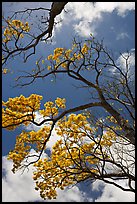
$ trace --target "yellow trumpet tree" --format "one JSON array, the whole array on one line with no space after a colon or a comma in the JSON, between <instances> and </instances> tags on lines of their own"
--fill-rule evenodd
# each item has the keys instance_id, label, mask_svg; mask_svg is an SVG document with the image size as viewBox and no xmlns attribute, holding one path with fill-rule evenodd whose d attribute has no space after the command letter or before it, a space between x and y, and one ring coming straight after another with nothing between
<instances>
[{"instance_id":1,"label":"yellow trumpet tree","mask_svg":"<svg viewBox=\"0 0 137 204\"><path fill-rule=\"evenodd\" d=\"M46 101L43 108L40 101L44 98L41 95L33 94L28 97L22 95L2 102L2 127L10 131L15 129L21 125L24 129L16 138L15 148L9 152L8 159L13 160L13 168L12 170L15 174L18 169L27 168L31 165L34 167L33 178L36 183L35 189L40 191L40 194L43 199L55 199L57 195L57 188L63 189L67 187L87 180L91 182L98 180L114 185L125 191L135 192L134 185L135 178L134 169L135 160L134 156L135 142L135 118L134 114L135 102L135 95L133 89L134 79L129 77L130 63L130 52L125 56L120 55L125 61L126 70L118 65L108 50L104 47L103 42L99 42L92 36L84 42L73 39L72 47L68 49L61 47L57 48L48 56L35 62L36 68L25 76L19 76L16 80L18 86L26 86L31 84L36 80L46 78L52 76L56 77L61 74L81 83L83 88L87 88L89 91L90 102L71 108L66 108L66 99L57 97L55 101ZM20 47L19 43L21 39L28 35L31 28L28 22L23 22L17 19L13 20L12 19L5 20L8 25L4 28L3 39L4 52L3 61L4 65L9 57L33 48L34 52L26 56L25 61L31 54L35 54L35 48L43 36L47 35L47 39L52 36L52 31L56 15L60 14L67 2L59 2L59 7L54 8L54 1L50 10L50 17L47 21L48 25L46 30L36 37L25 47ZM56 132L57 141L53 146L50 154L43 159L41 155L45 152L47 143L51 138L54 129ZM40 127L38 131L29 131L24 128L31 124ZM15 49L9 51L9 42L15 41ZM100 108L104 113L104 118L98 117L97 114ZM123 187L118 181L121 180L127 180L127 186ZM43 118L41 122L37 122L36 117L37 112ZM115 69L115 74L111 73L111 68ZM35 154L30 152L31 148L35 150ZM3 68L3 73L6 74L7 70ZM96 116L91 111L96 110ZM35 158L30 163L29 158ZM19 81L25 79L23 83Z\"/></svg>"}]
</instances>

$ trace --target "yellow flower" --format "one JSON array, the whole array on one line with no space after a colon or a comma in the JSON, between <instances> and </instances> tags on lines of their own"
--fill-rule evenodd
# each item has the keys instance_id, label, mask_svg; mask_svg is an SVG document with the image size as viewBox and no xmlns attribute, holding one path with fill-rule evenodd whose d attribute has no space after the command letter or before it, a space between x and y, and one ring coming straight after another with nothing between
<instances>
[{"instance_id":1,"label":"yellow flower","mask_svg":"<svg viewBox=\"0 0 137 204\"><path fill-rule=\"evenodd\" d=\"M3 42L7 43L8 41L9 43L10 39L9 37L5 37L7 38L3 39Z\"/></svg>"},{"instance_id":2,"label":"yellow flower","mask_svg":"<svg viewBox=\"0 0 137 204\"><path fill-rule=\"evenodd\" d=\"M66 50L65 55L66 58L68 59L70 57L70 53L73 51L71 49L67 49L69 50Z\"/></svg>"},{"instance_id":3,"label":"yellow flower","mask_svg":"<svg viewBox=\"0 0 137 204\"><path fill-rule=\"evenodd\" d=\"M57 54L55 54L52 58L53 60L57 60L60 55L59 53Z\"/></svg>"},{"instance_id":4,"label":"yellow flower","mask_svg":"<svg viewBox=\"0 0 137 204\"><path fill-rule=\"evenodd\" d=\"M47 60L51 60L52 59L52 55L49 55L47 58Z\"/></svg>"},{"instance_id":5,"label":"yellow flower","mask_svg":"<svg viewBox=\"0 0 137 204\"><path fill-rule=\"evenodd\" d=\"M24 38L24 35L22 34L19 35L21 36L19 37Z\"/></svg>"},{"instance_id":6,"label":"yellow flower","mask_svg":"<svg viewBox=\"0 0 137 204\"><path fill-rule=\"evenodd\" d=\"M12 20L12 24L15 26L19 25L18 24L18 20Z\"/></svg>"},{"instance_id":7,"label":"yellow flower","mask_svg":"<svg viewBox=\"0 0 137 204\"><path fill-rule=\"evenodd\" d=\"M61 66L66 69L67 67L67 63L62 63Z\"/></svg>"},{"instance_id":8,"label":"yellow flower","mask_svg":"<svg viewBox=\"0 0 137 204\"><path fill-rule=\"evenodd\" d=\"M51 66L48 66L47 69L50 70L51 68Z\"/></svg>"},{"instance_id":9,"label":"yellow flower","mask_svg":"<svg viewBox=\"0 0 137 204\"><path fill-rule=\"evenodd\" d=\"M44 62L46 61L42 60L42 64L44 64Z\"/></svg>"},{"instance_id":10,"label":"yellow flower","mask_svg":"<svg viewBox=\"0 0 137 204\"><path fill-rule=\"evenodd\" d=\"M7 74L8 70L7 68L4 68L2 71L3 74Z\"/></svg>"},{"instance_id":11,"label":"yellow flower","mask_svg":"<svg viewBox=\"0 0 137 204\"><path fill-rule=\"evenodd\" d=\"M83 54L87 54L88 53L88 49L89 49L87 45L86 44L85 42L81 51Z\"/></svg>"},{"instance_id":12,"label":"yellow flower","mask_svg":"<svg viewBox=\"0 0 137 204\"><path fill-rule=\"evenodd\" d=\"M29 25L28 21L27 23L26 21L25 26L28 27Z\"/></svg>"}]
</instances>

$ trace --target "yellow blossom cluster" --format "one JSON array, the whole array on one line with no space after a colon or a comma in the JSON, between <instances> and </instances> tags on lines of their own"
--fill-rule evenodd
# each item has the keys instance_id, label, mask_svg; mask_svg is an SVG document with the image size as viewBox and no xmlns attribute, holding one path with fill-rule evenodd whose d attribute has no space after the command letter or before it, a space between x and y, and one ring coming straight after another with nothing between
<instances>
[{"instance_id":1,"label":"yellow blossom cluster","mask_svg":"<svg viewBox=\"0 0 137 204\"><path fill-rule=\"evenodd\" d=\"M107 121L108 119L111 123L112 122L116 124L117 123L116 119L112 116L107 116Z\"/></svg>"},{"instance_id":2,"label":"yellow blossom cluster","mask_svg":"<svg viewBox=\"0 0 137 204\"><path fill-rule=\"evenodd\" d=\"M85 42L82 48L81 51L83 54L88 54L89 47L88 47L86 43Z\"/></svg>"},{"instance_id":3,"label":"yellow blossom cluster","mask_svg":"<svg viewBox=\"0 0 137 204\"><path fill-rule=\"evenodd\" d=\"M57 67L60 63L65 51L65 49L63 48L57 48L54 50L54 54L52 55L51 53L47 58L47 60L52 60L56 62L56 64L55 68L57 68ZM50 70L50 68L52 67L48 66L48 70Z\"/></svg>"},{"instance_id":4,"label":"yellow blossom cluster","mask_svg":"<svg viewBox=\"0 0 137 204\"><path fill-rule=\"evenodd\" d=\"M66 99L65 98L61 98L57 97L57 100L56 98L55 103L58 107L63 109L66 108L65 103L66 103Z\"/></svg>"},{"instance_id":5,"label":"yellow blossom cluster","mask_svg":"<svg viewBox=\"0 0 137 204\"><path fill-rule=\"evenodd\" d=\"M91 136L93 132L93 131L91 127L89 125L88 121L86 120L86 116L85 116L81 114L75 115L77 114L71 114L66 118L65 116L64 119L60 120L57 125L58 125L57 132L58 135L63 135L61 134L67 135L67 137L71 139L76 142L76 141L83 140L83 138L86 134L87 136L87 131Z\"/></svg>"},{"instance_id":6,"label":"yellow blossom cluster","mask_svg":"<svg viewBox=\"0 0 137 204\"><path fill-rule=\"evenodd\" d=\"M106 120L107 118L107 120L110 124L111 129L115 131L122 131L122 129L118 124L116 120L113 116L107 116ZM125 120L126 124L128 121L129 120Z\"/></svg>"},{"instance_id":7,"label":"yellow blossom cluster","mask_svg":"<svg viewBox=\"0 0 137 204\"><path fill-rule=\"evenodd\" d=\"M15 39L19 38L23 38L24 37L23 32L28 32L30 31L30 27L28 22L26 22L24 23L19 20L11 20L13 21L7 20L7 24L9 25L5 28L3 35L6 37L3 40L3 42L7 43L8 42L13 38L11 37L17 38Z\"/></svg>"},{"instance_id":8,"label":"yellow blossom cluster","mask_svg":"<svg viewBox=\"0 0 137 204\"><path fill-rule=\"evenodd\" d=\"M23 124L27 126L32 121L34 121L35 117L35 112L39 110L40 108L40 101L41 101L43 97L39 95L33 94L26 98L25 96L21 95L19 97L11 98L6 102L2 101L2 106L4 107L2 110L2 126L7 129L11 130L15 129L18 125ZM8 158L9 159L13 160L14 165L13 166L13 172L18 169L21 165L23 160L27 157L28 157L31 146L35 147L35 151L38 152L43 148L43 145L46 139L49 137L51 126L49 123L42 128L37 131L32 131L28 132L22 131L22 133L16 138L16 142L14 150L9 153ZM44 117L47 113L47 117L48 116L52 115L52 117L58 113L58 109L61 108L65 108L65 105L66 99L57 97L54 104L51 100L45 103Z\"/></svg>"},{"instance_id":9,"label":"yellow blossom cluster","mask_svg":"<svg viewBox=\"0 0 137 204\"><path fill-rule=\"evenodd\" d=\"M66 104L66 102L65 98L61 98L57 97L58 98L54 101L56 102L49 101L44 104L45 109L39 111L40 113L41 114L46 117L53 117L57 116L60 108L63 109L67 108L66 107L65 102Z\"/></svg>"},{"instance_id":10,"label":"yellow blossom cluster","mask_svg":"<svg viewBox=\"0 0 137 204\"><path fill-rule=\"evenodd\" d=\"M29 153L29 151L31 147L32 146L26 145L25 146L24 140L26 140L21 138L23 133L19 136L17 136L16 140L16 144L14 150L9 152L7 159L10 160L14 161L13 162L13 168L12 170L14 174L16 170L17 169L21 166L21 163L24 159Z\"/></svg>"},{"instance_id":11,"label":"yellow blossom cluster","mask_svg":"<svg viewBox=\"0 0 137 204\"><path fill-rule=\"evenodd\" d=\"M86 43L84 43L82 48L80 49L82 50L78 50L78 47L74 44L72 45L72 49L58 48L57 47L54 51L54 52L53 56L51 53L47 58L47 60L53 61L51 60L55 61L56 65L55 64L55 69L60 68L58 67L67 68L67 64L66 60L75 61L75 60L79 60L83 58L83 55L88 54L89 47L88 47ZM48 65L48 69L49 71L49 67Z\"/></svg>"},{"instance_id":12,"label":"yellow blossom cluster","mask_svg":"<svg viewBox=\"0 0 137 204\"><path fill-rule=\"evenodd\" d=\"M63 54L64 50L64 48L57 48L54 50L54 54L52 55L51 53L47 58L47 60L54 60L57 62L55 63L60 63L60 58Z\"/></svg>"},{"instance_id":13,"label":"yellow blossom cluster","mask_svg":"<svg viewBox=\"0 0 137 204\"><path fill-rule=\"evenodd\" d=\"M9 69L5 68L3 68L2 71L3 74L7 74L9 71Z\"/></svg>"},{"instance_id":14,"label":"yellow blossom cluster","mask_svg":"<svg viewBox=\"0 0 137 204\"><path fill-rule=\"evenodd\" d=\"M22 161L27 157L29 156L29 152L33 144L33 148L35 144L35 150L36 152L40 152L43 147L43 144L46 139L49 135L50 130L50 126L44 126L44 127L40 129L37 131L32 131L28 132L22 131L22 133L16 137L16 143L14 149L15 150L10 151L8 155L8 159L13 161L13 167L12 171L15 173L16 170L22 165Z\"/></svg>"},{"instance_id":15,"label":"yellow blossom cluster","mask_svg":"<svg viewBox=\"0 0 137 204\"><path fill-rule=\"evenodd\" d=\"M94 133L93 128L90 127L87 120L85 116L81 114L76 115L71 113L68 117L65 117L58 122L56 130L57 134L60 139L54 144L50 158L41 159L33 165L36 167L33 178L36 182L36 190L40 190L40 194L43 199L55 199L57 195L56 189L59 188L63 190L66 186L69 186L87 178L97 176L99 173L99 168L102 157L103 158L107 155L106 151L102 152L103 151L100 147L101 144L97 142L96 138L93 137ZM104 141L101 146L106 145L105 141L109 139L110 136L107 132L102 141ZM88 141L86 139L87 137L90 138Z\"/></svg>"},{"instance_id":16,"label":"yellow blossom cluster","mask_svg":"<svg viewBox=\"0 0 137 204\"><path fill-rule=\"evenodd\" d=\"M52 57L53 60L57 60L58 58L59 57L63 54L64 48L56 48L54 51L54 55Z\"/></svg>"},{"instance_id":17,"label":"yellow blossom cluster","mask_svg":"<svg viewBox=\"0 0 137 204\"><path fill-rule=\"evenodd\" d=\"M2 108L2 127L11 130L15 129L17 126L23 123L24 125L28 125L30 122L35 116L34 112L40 109L40 101L41 101L43 97L39 95L33 94L30 95L30 96L26 98L25 96L21 95L19 97L11 98L6 102L2 101L2 106L5 108Z\"/></svg>"},{"instance_id":18,"label":"yellow blossom cluster","mask_svg":"<svg viewBox=\"0 0 137 204\"><path fill-rule=\"evenodd\" d=\"M114 142L116 141L116 135L114 131L109 128L106 129L108 130L104 132L106 133L104 133L102 138L100 142L100 144L101 146L110 147L113 143Z\"/></svg>"},{"instance_id":19,"label":"yellow blossom cluster","mask_svg":"<svg viewBox=\"0 0 137 204\"><path fill-rule=\"evenodd\" d=\"M22 124L22 123L27 126L29 123L35 119L35 112L38 111L39 111L39 113L46 117L50 117L52 118L58 115L59 109L65 109L66 107L65 102L66 104L66 100L63 98L61 98L57 97L55 101L56 102L49 101L44 104L45 108L46 109L39 110L40 108L40 101L41 101L43 97L39 95L33 94L30 95L30 96L26 98L25 96L21 95L19 97L11 98L6 102L2 101L2 107L3 105L2 112L2 127L11 130L15 129L18 125Z\"/></svg>"},{"instance_id":20,"label":"yellow blossom cluster","mask_svg":"<svg viewBox=\"0 0 137 204\"><path fill-rule=\"evenodd\" d=\"M77 144L73 145L73 146L68 143L67 142L67 146L65 143L62 139L57 141L53 148L52 152L51 159L41 159L39 162L35 163L36 170L34 173L33 179L36 181L36 190L40 190L40 194L42 198L47 199L55 199L57 195L56 189L59 188L62 190L66 187L76 183L76 181L84 180L85 179L94 174L97 174L98 172L95 165L98 163L98 159L92 156L86 156L86 149L84 149L84 147L79 148ZM91 147L93 147L93 144L86 147L91 152ZM87 162L89 162L92 166L90 169L88 165L87 167Z\"/></svg>"}]
</instances>

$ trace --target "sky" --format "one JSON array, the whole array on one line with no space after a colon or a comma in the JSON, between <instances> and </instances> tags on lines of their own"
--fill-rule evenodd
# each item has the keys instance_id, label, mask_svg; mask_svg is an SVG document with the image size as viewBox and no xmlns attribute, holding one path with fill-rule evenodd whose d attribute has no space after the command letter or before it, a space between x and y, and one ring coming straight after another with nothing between
<instances>
[{"instance_id":1,"label":"sky","mask_svg":"<svg viewBox=\"0 0 137 204\"><path fill-rule=\"evenodd\" d=\"M122 64L120 57L120 53L126 53L128 51L132 52L132 64L134 65L135 33L135 2L96 2L94 5L90 2L70 2L65 6L65 10L56 19L57 21L61 19L63 20L57 25L53 32L52 44L48 45L43 42L39 44L36 50L36 55L31 57L26 63L23 63L21 58L17 57L14 61L10 61L7 65L11 72L11 73L2 76L2 98L5 102L10 97L15 97L21 94L25 95L26 97L33 93L43 95L43 101L54 100L58 97L66 98L68 108L79 105L89 100L87 90L83 90L75 88L76 82L67 78L67 79L62 76L59 77L56 82L51 78L44 80L39 80L35 83L29 86L21 88L17 87L13 87L16 77L24 70L28 71L35 67L35 63L40 56L45 57L53 52L54 48L59 47L63 47L70 48L74 36L80 36L82 40L88 38L91 32L97 39L104 39L104 44L111 50L117 58L118 62ZM32 168L27 172L14 174L11 172L12 162L6 159L8 152L15 147L14 146L16 137L21 131L23 127L19 127L14 131L10 131L2 130L2 169L3 173L2 184L2 202L29 202L42 201L38 192L34 190L34 183L32 179ZM92 184L86 183L63 190L58 190L58 194L57 199L53 202L130 202L134 202L135 198L133 193L123 191L111 185L105 184L99 181ZM5 16L12 15L12 12L28 8L41 7L50 8L51 2L2 2L2 11ZM51 140L48 145L48 148L51 149L56 140L56 133L54 129ZM37 127L32 126L28 126L29 131ZM37 15L41 15L40 11ZM34 21L33 17L30 21Z\"/></svg>"}]
</instances>

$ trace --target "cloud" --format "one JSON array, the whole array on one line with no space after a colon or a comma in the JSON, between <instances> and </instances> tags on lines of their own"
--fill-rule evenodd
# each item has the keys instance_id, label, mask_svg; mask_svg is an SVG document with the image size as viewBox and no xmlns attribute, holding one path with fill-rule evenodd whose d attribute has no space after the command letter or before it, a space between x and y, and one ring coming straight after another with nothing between
<instances>
[{"instance_id":1,"label":"cloud","mask_svg":"<svg viewBox=\"0 0 137 204\"><path fill-rule=\"evenodd\" d=\"M40 126L35 125L32 123L31 123L27 126L23 125L23 129L24 128L29 131L33 131L31 130L37 131L45 126L46 123L45 123ZM39 123L43 121L44 119L44 118L37 110L35 113L35 122Z\"/></svg>"},{"instance_id":2,"label":"cloud","mask_svg":"<svg viewBox=\"0 0 137 204\"><path fill-rule=\"evenodd\" d=\"M115 2L119 4L117 4L117 9L118 15L123 16L121 17L125 17L125 16L127 12L128 11L135 10L135 2L125 2L127 3L123 2Z\"/></svg>"},{"instance_id":3,"label":"cloud","mask_svg":"<svg viewBox=\"0 0 137 204\"><path fill-rule=\"evenodd\" d=\"M32 178L33 169L30 165L29 170L30 171L25 170L23 174L21 171L19 171L14 174L11 172L12 166L12 161L7 160L7 156L3 156L2 161L2 170L3 174L2 183L2 202L37 202L35 201L42 202L40 201L47 202L53 202L53 200L49 200L43 201L44 200L40 197L39 192L34 189L35 188L35 184ZM67 188L64 190L57 189L58 195L54 202L78 202L83 201L83 203L86 198L87 200L85 193L79 190L80 189L76 186L75 186L71 188ZM43 154L43 157L47 155L45 154ZM31 152L34 152L34 150L31 150ZM92 200L90 199L89 199L90 201Z\"/></svg>"},{"instance_id":4,"label":"cloud","mask_svg":"<svg viewBox=\"0 0 137 204\"><path fill-rule=\"evenodd\" d=\"M124 57L121 56L118 58L117 63L119 63L125 70L125 59L123 58L127 58L129 54L129 53L126 52L122 54L123 56ZM135 54L131 49L130 54L130 56L128 60L128 62L130 66L131 68L131 66L135 66Z\"/></svg>"},{"instance_id":5,"label":"cloud","mask_svg":"<svg viewBox=\"0 0 137 204\"><path fill-rule=\"evenodd\" d=\"M133 10L135 10L135 2L96 2L94 7L93 2L69 2L65 7L65 8L68 12L69 13L65 13L64 10L59 17L60 19L60 16L63 20L61 24L59 24L59 27L60 29L63 24L67 24L71 23L76 33L78 33L80 36L85 37L91 33L94 35L96 35L96 28L98 27L98 23L102 21L103 23L103 14L106 13L110 13L110 14L115 11L116 11L117 15L122 16L120 17L125 17L127 12Z\"/></svg>"},{"instance_id":6,"label":"cloud","mask_svg":"<svg viewBox=\"0 0 137 204\"><path fill-rule=\"evenodd\" d=\"M89 37L89 34L92 33L92 35L96 36L94 35L96 35L95 26L92 25L92 28L89 23L90 22L85 21L80 21L79 24L77 24L73 26L76 33L78 33L82 36L87 37Z\"/></svg>"},{"instance_id":7,"label":"cloud","mask_svg":"<svg viewBox=\"0 0 137 204\"><path fill-rule=\"evenodd\" d=\"M98 11L99 12L106 12L110 13L114 11L114 10L118 13L116 14L122 17L125 17L127 11L135 10L135 2L125 2L127 3L123 2L97 2L96 4L96 8Z\"/></svg>"},{"instance_id":8,"label":"cloud","mask_svg":"<svg viewBox=\"0 0 137 204\"><path fill-rule=\"evenodd\" d=\"M101 188L102 192L101 196L95 199L95 202L135 202L135 197L134 193L130 192L127 192L122 190L118 188L113 185L105 184L104 182L100 181L95 181L97 182L93 183L93 187L92 190L96 191L100 191ZM121 184L121 185L126 187L126 183L123 179L123 181L120 181L119 184Z\"/></svg>"},{"instance_id":9,"label":"cloud","mask_svg":"<svg viewBox=\"0 0 137 204\"><path fill-rule=\"evenodd\" d=\"M127 77L133 81L135 80L135 50L134 48L132 49L128 52L121 53L119 57L117 58L116 62L116 66L117 66L121 69L124 74L127 74ZM119 76L120 73L119 72L116 67L110 67L109 71L115 75ZM126 58L127 60L127 64L129 65L126 65Z\"/></svg>"},{"instance_id":10,"label":"cloud","mask_svg":"<svg viewBox=\"0 0 137 204\"><path fill-rule=\"evenodd\" d=\"M134 76L135 72L135 50L133 49L131 49L128 54L127 52L122 53L122 55L120 55L116 62L117 65L123 69L123 70L125 73L126 71L129 77L130 76ZM126 60L124 59L128 58L127 63L128 63L128 67L126 65ZM128 73L127 71L127 67L128 69ZM129 55L129 59L128 57Z\"/></svg>"},{"instance_id":11,"label":"cloud","mask_svg":"<svg viewBox=\"0 0 137 204\"><path fill-rule=\"evenodd\" d=\"M87 199L90 201L92 201L92 200L91 198L87 198L86 199L86 194L84 192L80 191L78 187L76 186L72 187L73 188L63 190L63 191L59 189L57 190L58 196L55 202L81 202L81 201L83 202Z\"/></svg>"},{"instance_id":12,"label":"cloud","mask_svg":"<svg viewBox=\"0 0 137 204\"><path fill-rule=\"evenodd\" d=\"M99 197L95 199L95 202L134 202L135 200L135 194L132 192L124 191L121 189L113 185L105 183L105 182L97 180L93 183L92 188L93 192L98 191L96 192L102 191L102 193ZM135 174L135 163L134 165L135 157L135 149L134 145L128 143L122 144L120 139L120 141L118 143L114 143L111 147L111 153L113 156L114 160L118 163L122 164L123 168L124 170L125 168L125 172L130 171L127 173L129 173L134 176ZM123 179L124 180L118 180L112 181L118 184L124 188L129 188L128 185L128 181ZM105 169L108 173L109 172L117 171L115 166L114 168L112 164L109 164L105 165ZM135 182L132 182L131 186L135 188Z\"/></svg>"},{"instance_id":13,"label":"cloud","mask_svg":"<svg viewBox=\"0 0 137 204\"><path fill-rule=\"evenodd\" d=\"M16 174L13 174L11 170L12 168L12 161L7 160L7 158L5 155L2 159L2 170L4 173L4 175L2 179L2 202L27 202L32 201L32 202L36 200L40 201L42 200L39 195L39 193L34 190L35 186L34 182L32 178L32 168L29 169L29 171L25 171L22 175L21 172L21 171L16 172Z\"/></svg>"},{"instance_id":14,"label":"cloud","mask_svg":"<svg viewBox=\"0 0 137 204\"><path fill-rule=\"evenodd\" d=\"M122 32L118 34L116 38L116 40L121 40L127 38L129 38L129 36L126 32Z\"/></svg>"}]
</instances>

